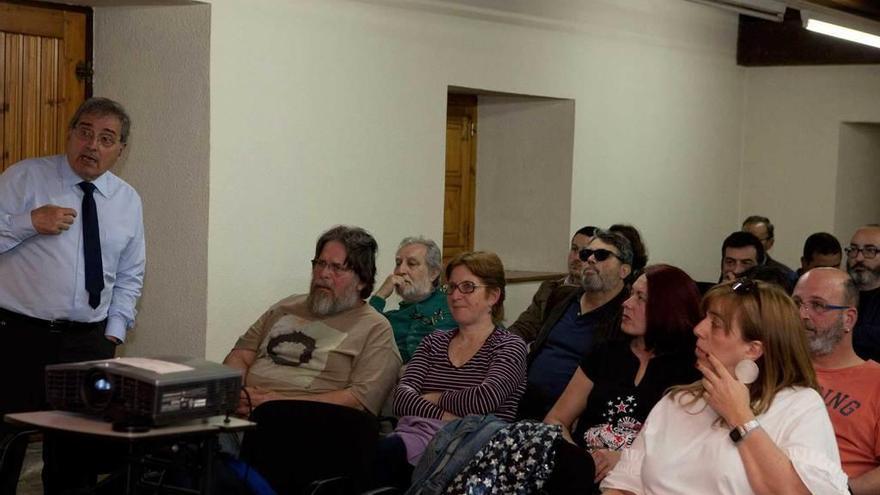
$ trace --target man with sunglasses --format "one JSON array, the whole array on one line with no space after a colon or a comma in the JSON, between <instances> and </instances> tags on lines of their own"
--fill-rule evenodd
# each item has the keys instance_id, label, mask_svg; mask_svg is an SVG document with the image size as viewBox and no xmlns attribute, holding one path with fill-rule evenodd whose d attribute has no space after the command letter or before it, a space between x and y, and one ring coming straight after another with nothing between
<instances>
[{"instance_id":1,"label":"man with sunglasses","mask_svg":"<svg viewBox=\"0 0 880 495\"><path fill-rule=\"evenodd\" d=\"M560 396L579 363L595 344L609 338L619 326L622 302L626 299L625 279L630 274L633 254L629 241L619 233L597 230L593 239L578 255L584 264L581 273L581 287L547 311L547 315L529 353L527 389L520 404L519 417L541 420Z\"/></svg>"},{"instance_id":2,"label":"man with sunglasses","mask_svg":"<svg viewBox=\"0 0 880 495\"><path fill-rule=\"evenodd\" d=\"M579 288L584 263L579 256L580 251L589 245L598 227L586 226L578 230L572 237L567 259L568 273L562 278L544 281L533 296L532 302L528 308L522 312L515 322L507 328L510 332L521 337L528 343L533 342L536 338L544 320L548 308L552 308L559 301L567 297Z\"/></svg>"},{"instance_id":3,"label":"man with sunglasses","mask_svg":"<svg viewBox=\"0 0 880 495\"><path fill-rule=\"evenodd\" d=\"M843 469L849 477L849 486L854 495L880 493L880 380L880 363L860 358L853 349L853 328L860 316L856 308L859 302L859 292L853 280L847 273L835 268L822 267L813 269L801 276L793 292L793 299L798 306L807 334L812 360L821 389L821 393L834 428Z\"/></svg>"},{"instance_id":4,"label":"man with sunglasses","mask_svg":"<svg viewBox=\"0 0 880 495\"><path fill-rule=\"evenodd\" d=\"M847 257L847 270L860 291L859 318L853 332L853 343L857 354L862 358L880 361L880 258L877 253L880 248L880 225L872 224L861 227L855 232L849 245L845 250Z\"/></svg>"}]
</instances>

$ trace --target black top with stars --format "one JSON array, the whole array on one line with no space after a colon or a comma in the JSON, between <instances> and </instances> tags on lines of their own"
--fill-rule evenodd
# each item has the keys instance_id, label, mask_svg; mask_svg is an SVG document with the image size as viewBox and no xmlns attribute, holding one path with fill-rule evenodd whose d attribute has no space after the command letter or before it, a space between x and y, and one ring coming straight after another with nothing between
<instances>
[{"instance_id":1,"label":"black top with stars","mask_svg":"<svg viewBox=\"0 0 880 495\"><path fill-rule=\"evenodd\" d=\"M668 388L675 385L692 383L701 377L695 366L695 357L693 348L654 356L649 362L644 376L638 385L633 384L639 368L639 360L630 349L630 342L609 342L596 348L581 361L580 368L594 384L585 409L581 416L573 436L576 442L589 450L603 448L618 450L628 446L636 436L652 407L661 399Z\"/></svg>"}]
</instances>

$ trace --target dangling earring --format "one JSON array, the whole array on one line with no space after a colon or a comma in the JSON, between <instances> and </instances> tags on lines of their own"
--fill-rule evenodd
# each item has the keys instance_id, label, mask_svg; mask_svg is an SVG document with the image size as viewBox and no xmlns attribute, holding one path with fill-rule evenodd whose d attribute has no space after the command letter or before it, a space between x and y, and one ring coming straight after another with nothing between
<instances>
[{"instance_id":1,"label":"dangling earring","mask_svg":"<svg viewBox=\"0 0 880 495\"><path fill-rule=\"evenodd\" d=\"M759 367L754 361L747 359L743 359L735 366L735 376L737 380L746 385L753 383L759 377Z\"/></svg>"}]
</instances>

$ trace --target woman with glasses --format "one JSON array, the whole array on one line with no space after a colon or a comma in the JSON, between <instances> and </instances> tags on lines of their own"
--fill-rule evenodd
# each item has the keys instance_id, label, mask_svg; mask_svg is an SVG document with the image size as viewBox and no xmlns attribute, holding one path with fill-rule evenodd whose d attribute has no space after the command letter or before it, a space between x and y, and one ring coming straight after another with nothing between
<instances>
[{"instance_id":1,"label":"woman with glasses","mask_svg":"<svg viewBox=\"0 0 880 495\"><path fill-rule=\"evenodd\" d=\"M468 252L455 257L447 266L445 291L449 308L458 327L448 331L436 331L424 338L412 357L394 393L394 412L400 419L394 433L380 441L376 462L377 485L407 488L413 469L429 441L445 422L472 414L493 414L504 420L514 420L518 402L525 388L527 350L524 341L501 327L505 289L504 267L496 254L487 252Z\"/></svg>"},{"instance_id":2,"label":"woman with glasses","mask_svg":"<svg viewBox=\"0 0 880 495\"><path fill-rule=\"evenodd\" d=\"M672 265L651 265L634 282L630 296L623 304L621 331L627 337L601 345L583 359L563 393L544 419L546 424L561 425L564 438L570 442L557 445L556 465L548 487L550 493L589 492L598 488L594 483L600 481L616 463L622 450L632 443L651 409L671 386L689 383L697 379L699 374L694 367L694 327L700 320L699 293L695 282L683 271Z\"/></svg>"},{"instance_id":3,"label":"woman with glasses","mask_svg":"<svg viewBox=\"0 0 880 495\"><path fill-rule=\"evenodd\" d=\"M786 493L848 494L846 475L842 472L835 438L825 406L817 391L817 384L797 307L780 288L764 283L740 279L711 288L701 303L706 316L695 328L697 368L703 375L702 380L675 388L654 407L635 441L601 484L605 494L664 493L773 494Z\"/></svg>"}]
</instances>

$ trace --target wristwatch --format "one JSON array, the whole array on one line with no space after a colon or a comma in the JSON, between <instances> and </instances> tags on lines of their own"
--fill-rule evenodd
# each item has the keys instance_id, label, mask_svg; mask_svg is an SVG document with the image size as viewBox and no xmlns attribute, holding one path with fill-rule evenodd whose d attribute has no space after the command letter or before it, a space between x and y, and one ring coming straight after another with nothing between
<instances>
[{"instance_id":1,"label":"wristwatch","mask_svg":"<svg viewBox=\"0 0 880 495\"><path fill-rule=\"evenodd\" d=\"M729 436L734 443L737 443L744 439L749 433L755 429L759 428L761 426L756 419L747 422L742 425L736 426L730 431Z\"/></svg>"}]
</instances>

